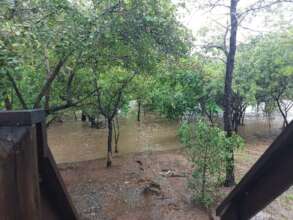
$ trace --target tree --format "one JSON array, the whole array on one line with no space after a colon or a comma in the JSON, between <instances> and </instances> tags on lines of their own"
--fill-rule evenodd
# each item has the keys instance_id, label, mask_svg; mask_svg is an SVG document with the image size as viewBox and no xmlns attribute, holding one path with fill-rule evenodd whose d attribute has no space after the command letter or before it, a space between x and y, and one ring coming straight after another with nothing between
<instances>
[{"instance_id":1,"label":"tree","mask_svg":"<svg viewBox=\"0 0 293 220\"><path fill-rule=\"evenodd\" d=\"M107 167L111 167L112 163L112 150L113 128L113 121L116 116L118 111L123 105L127 103L125 92L126 92L127 87L134 77L135 75L131 73L127 72L127 70L118 67L114 68L114 67L105 73L99 73L99 78L96 78L94 83L96 84L97 108L102 115L107 119L108 131L107 156ZM112 77L107 77L110 75Z\"/></svg>"},{"instance_id":2,"label":"tree","mask_svg":"<svg viewBox=\"0 0 293 220\"><path fill-rule=\"evenodd\" d=\"M200 7L209 8L209 10L213 10L217 8L223 8L227 10L229 18L228 26L226 26L225 31L223 44L219 45L212 45L208 48L216 48L221 50L224 52L226 69L225 77L224 98L224 128L226 132L228 137L232 135L233 131L233 119L232 115L233 97L233 93L232 86L236 52L237 48L237 35L238 29L241 24L247 17L251 15L255 15L257 11L269 9L278 4L283 3L292 3L293 1L289 0L257 0L248 5L246 4L239 6L241 1L239 0L232 0L228 1L224 0L208 0L204 4L200 4ZM234 158L233 149L231 149L231 153L229 155L232 157L227 158L226 175L225 186L231 186L235 184L234 169ZM226 43L227 36L229 36L229 44Z\"/></svg>"},{"instance_id":3,"label":"tree","mask_svg":"<svg viewBox=\"0 0 293 220\"><path fill-rule=\"evenodd\" d=\"M73 97L73 83L77 69L81 67L80 59L84 50L88 45L88 39L95 34L96 26L95 19L97 19L112 13L117 4L104 8L99 13L94 19L75 5L72 4L68 1L17 1L17 4L12 4L2 10L4 20L1 35L5 40L4 51L11 51L14 46L12 58L16 64L12 67L5 65L6 78L12 86L19 101L14 103L15 108L45 108L48 114L75 106L85 100L91 93L82 96ZM64 77L69 80L64 83L56 83L63 88L54 88L56 81L65 82ZM60 89L63 93L65 89L69 91L67 95L55 93ZM8 45L6 41L12 41ZM58 105L51 105L52 102ZM81 98L79 101L77 97Z\"/></svg>"},{"instance_id":4,"label":"tree","mask_svg":"<svg viewBox=\"0 0 293 220\"><path fill-rule=\"evenodd\" d=\"M204 58L198 54L193 54L192 56L179 59L171 63L161 63L157 72L148 80L150 82L145 94L146 97L144 102L146 107L151 110L158 112L169 119L187 121L191 121L198 117L207 117L212 124L216 122L216 118L221 111L223 91L223 73L222 75L223 65L218 61Z\"/></svg>"},{"instance_id":5,"label":"tree","mask_svg":"<svg viewBox=\"0 0 293 220\"><path fill-rule=\"evenodd\" d=\"M254 45L254 47L250 53L253 54L255 64L256 62L254 73L258 76L257 80L258 90L258 99L268 104L270 103L274 103L283 118L283 127L285 127L289 124L288 117L288 113L293 106L293 68L292 59L293 55L292 50L292 29L288 32L273 34L269 35L259 39Z\"/></svg>"},{"instance_id":6,"label":"tree","mask_svg":"<svg viewBox=\"0 0 293 220\"><path fill-rule=\"evenodd\" d=\"M133 1L121 2L115 9L117 13L108 14L105 18L105 22L101 24L100 29L105 31L97 36L93 36L89 42L90 45L85 56L88 63L91 67L92 77L92 84L95 91L97 112L101 113L107 120L108 128L107 163L107 167L110 167L112 163L112 149L113 121L116 116L118 111L128 101L128 90L136 77L139 75L151 75L156 69L161 60L166 59L174 59L177 57L186 55L189 49L188 40L188 35L185 28L176 21L175 13L175 9L169 0L158 2L151 0L140 1L134 0Z\"/></svg>"}]
</instances>

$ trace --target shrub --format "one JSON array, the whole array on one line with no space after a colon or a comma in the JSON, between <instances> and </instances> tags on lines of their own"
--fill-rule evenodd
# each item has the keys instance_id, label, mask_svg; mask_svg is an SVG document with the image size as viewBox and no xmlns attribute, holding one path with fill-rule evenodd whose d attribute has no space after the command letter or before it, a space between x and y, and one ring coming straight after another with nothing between
<instances>
[{"instance_id":1,"label":"shrub","mask_svg":"<svg viewBox=\"0 0 293 220\"><path fill-rule=\"evenodd\" d=\"M205 207L210 207L218 195L220 183L224 180L225 168L225 163L229 147L238 148L243 145L243 140L238 135L234 134L229 138L227 138L224 131L217 127L210 125L203 120L200 120L192 124L183 123L179 129L179 134L181 142L183 143L187 150L190 161L194 164L194 169L188 185L193 192L193 198Z\"/></svg>"}]
</instances>

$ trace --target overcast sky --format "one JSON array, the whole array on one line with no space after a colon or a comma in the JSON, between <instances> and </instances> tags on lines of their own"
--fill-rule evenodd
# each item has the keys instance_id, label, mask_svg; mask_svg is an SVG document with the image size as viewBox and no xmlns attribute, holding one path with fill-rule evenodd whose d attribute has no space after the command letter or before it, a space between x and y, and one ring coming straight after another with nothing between
<instances>
[{"instance_id":1,"label":"overcast sky","mask_svg":"<svg viewBox=\"0 0 293 220\"><path fill-rule=\"evenodd\" d=\"M279 29L284 30L289 26L293 27L293 4L287 4L283 7L277 6L277 14L270 12L260 12L252 18L248 18L242 23L242 27L239 28L238 41L245 41L253 36L263 33L268 33ZM224 33L224 29L221 25L226 26L228 17L227 16L227 8L223 7L216 8L212 11L200 10L190 3L186 3L186 9L179 8L178 16L181 22L190 29L191 29L194 35L196 36L198 32L204 28L208 29L212 32L214 32L209 34L219 34ZM240 0L239 4L239 8L245 8L253 3L257 0ZM228 5L231 0L223 0L223 2ZM176 4L183 0L171 0ZM200 0L196 1L205 3L205 0ZM186 0L191 2L194 0Z\"/></svg>"}]
</instances>

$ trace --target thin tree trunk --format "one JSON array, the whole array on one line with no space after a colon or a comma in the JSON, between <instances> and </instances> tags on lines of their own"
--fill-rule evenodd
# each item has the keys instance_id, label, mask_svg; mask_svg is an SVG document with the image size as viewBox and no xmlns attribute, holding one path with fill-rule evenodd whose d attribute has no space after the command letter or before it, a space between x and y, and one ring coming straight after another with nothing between
<instances>
[{"instance_id":1,"label":"thin tree trunk","mask_svg":"<svg viewBox=\"0 0 293 220\"><path fill-rule=\"evenodd\" d=\"M226 65L225 85L224 98L224 128L228 137L232 135L233 126L232 125L232 84L234 67L236 50L237 30L238 28L237 9L238 0L231 0L230 11L231 28L230 39L230 45ZM230 155L226 159L226 175L225 186L231 186L235 184L234 167L234 153L233 149L228 149Z\"/></svg>"},{"instance_id":2,"label":"thin tree trunk","mask_svg":"<svg viewBox=\"0 0 293 220\"><path fill-rule=\"evenodd\" d=\"M140 122L141 114L141 102L142 101L138 100L138 106L137 117L137 121Z\"/></svg>"},{"instance_id":3,"label":"thin tree trunk","mask_svg":"<svg viewBox=\"0 0 293 220\"><path fill-rule=\"evenodd\" d=\"M15 92L21 104L23 109L27 109L28 108L20 91L15 81L15 80L12 75L8 72L7 71L7 76L12 85Z\"/></svg>"},{"instance_id":4,"label":"thin tree trunk","mask_svg":"<svg viewBox=\"0 0 293 220\"><path fill-rule=\"evenodd\" d=\"M243 107L242 105L242 109L240 123L243 127L245 124L245 114L247 106L248 105L244 105Z\"/></svg>"},{"instance_id":5,"label":"thin tree trunk","mask_svg":"<svg viewBox=\"0 0 293 220\"><path fill-rule=\"evenodd\" d=\"M74 120L77 121L78 119L75 111L73 112L74 116Z\"/></svg>"},{"instance_id":6,"label":"thin tree trunk","mask_svg":"<svg viewBox=\"0 0 293 220\"><path fill-rule=\"evenodd\" d=\"M202 178L202 186L201 193L202 199L205 199L206 185L206 178L207 174L206 176L207 166L207 156L208 150L207 145L205 149L204 160L204 164L202 176L203 180Z\"/></svg>"},{"instance_id":7,"label":"thin tree trunk","mask_svg":"<svg viewBox=\"0 0 293 220\"><path fill-rule=\"evenodd\" d=\"M115 145L115 153L118 153L118 145L120 134L120 130L118 117L115 117L115 122L113 124L114 137Z\"/></svg>"},{"instance_id":8,"label":"thin tree trunk","mask_svg":"<svg viewBox=\"0 0 293 220\"><path fill-rule=\"evenodd\" d=\"M83 111L81 114L81 121L85 122L86 120L86 115Z\"/></svg>"},{"instance_id":9,"label":"thin tree trunk","mask_svg":"<svg viewBox=\"0 0 293 220\"><path fill-rule=\"evenodd\" d=\"M5 108L7 111L12 110L12 103L8 96L6 96L4 100L5 106Z\"/></svg>"},{"instance_id":10,"label":"thin tree trunk","mask_svg":"<svg viewBox=\"0 0 293 220\"><path fill-rule=\"evenodd\" d=\"M284 112L283 110L279 99L277 97L276 99L277 105L280 112L283 118L283 129L289 125L288 119L287 118L287 114L286 109Z\"/></svg>"},{"instance_id":11,"label":"thin tree trunk","mask_svg":"<svg viewBox=\"0 0 293 220\"><path fill-rule=\"evenodd\" d=\"M47 77L45 82L39 93L35 99L35 102L33 108L35 109L40 107L41 101L43 97L51 86L53 82L57 76L60 72L61 69L64 65L68 59L69 58L69 54L63 58L59 60L55 67L53 71L51 71L49 76Z\"/></svg>"},{"instance_id":12,"label":"thin tree trunk","mask_svg":"<svg viewBox=\"0 0 293 220\"><path fill-rule=\"evenodd\" d=\"M112 125L113 120L112 118L108 118L108 143L107 158L107 166L108 168L112 166L112 137L113 127L113 123Z\"/></svg>"},{"instance_id":13,"label":"thin tree trunk","mask_svg":"<svg viewBox=\"0 0 293 220\"><path fill-rule=\"evenodd\" d=\"M48 88L46 92L44 98L45 96L45 101L44 108L47 112L50 108L50 88Z\"/></svg>"},{"instance_id":14,"label":"thin tree trunk","mask_svg":"<svg viewBox=\"0 0 293 220\"><path fill-rule=\"evenodd\" d=\"M48 52L47 48L44 48L45 63L46 71L46 79L47 81L51 79L50 78L51 73L49 61ZM44 109L47 111L49 110L50 106L49 107L50 97L50 87L45 91L44 95L45 99Z\"/></svg>"}]
</instances>

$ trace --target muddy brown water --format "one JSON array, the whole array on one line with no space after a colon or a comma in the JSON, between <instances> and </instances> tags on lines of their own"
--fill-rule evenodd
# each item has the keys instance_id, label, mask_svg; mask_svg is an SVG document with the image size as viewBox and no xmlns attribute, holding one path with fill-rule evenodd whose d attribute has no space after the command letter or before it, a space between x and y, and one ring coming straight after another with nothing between
<instances>
[{"instance_id":1,"label":"muddy brown water","mask_svg":"<svg viewBox=\"0 0 293 220\"><path fill-rule=\"evenodd\" d=\"M49 145L58 164L61 163L83 161L106 157L107 129L96 129L90 128L88 124L84 122L72 120L54 124L48 129L48 137ZM174 149L182 147L177 136L178 122L170 121L153 114L147 114L143 117L141 122L137 122L135 116L133 115L127 118L120 119L120 129L119 154L126 154L134 152L151 151L160 151ZM276 137L281 130L282 122L282 118L278 116L274 117L270 123L264 117L254 115L246 118L245 122L245 126L240 128L240 134L249 142L258 140L262 138L267 139Z\"/></svg>"},{"instance_id":2,"label":"muddy brown water","mask_svg":"<svg viewBox=\"0 0 293 220\"><path fill-rule=\"evenodd\" d=\"M107 129L94 129L89 127L89 124L79 121L66 121L63 123L57 123L52 125L48 130L48 137L49 145L57 162L58 163L82 161L106 157L107 135ZM173 121L169 121L156 116L152 114L149 114L142 118L141 122L137 122L134 116L120 119L120 137L118 146L119 154L125 154L134 152L151 151L160 151L179 148L181 146L177 136L178 123Z\"/></svg>"}]
</instances>

